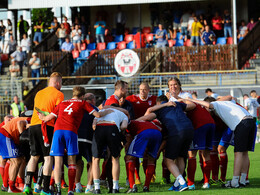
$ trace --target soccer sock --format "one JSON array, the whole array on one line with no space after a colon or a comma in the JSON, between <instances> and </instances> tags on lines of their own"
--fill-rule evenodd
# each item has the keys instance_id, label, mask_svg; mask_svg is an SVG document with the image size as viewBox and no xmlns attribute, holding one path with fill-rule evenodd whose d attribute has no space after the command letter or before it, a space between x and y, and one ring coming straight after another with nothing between
<instances>
[{"instance_id":1,"label":"soccer sock","mask_svg":"<svg viewBox=\"0 0 260 195\"><path fill-rule=\"evenodd\" d=\"M22 191L16 188L15 185L15 181L13 181L9 180L9 188L10 188L12 192L17 193L22 192Z\"/></svg>"},{"instance_id":2,"label":"soccer sock","mask_svg":"<svg viewBox=\"0 0 260 195\"><path fill-rule=\"evenodd\" d=\"M43 165L42 165L39 170L38 172L37 183L40 187L41 186L43 178ZM33 178L35 178L34 176Z\"/></svg>"},{"instance_id":3,"label":"soccer sock","mask_svg":"<svg viewBox=\"0 0 260 195\"><path fill-rule=\"evenodd\" d=\"M249 171L250 165L250 161L249 159L248 169L247 173L246 180L248 180Z\"/></svg>"},{"instance_id":4,"label":"soccer sock","mask_svg":"<svg viewBox=\"0 0 260 195\"><path fill-rule=\"evenodd\" d=\"M31 188L32 177L33 177L34 172L27 171L27 173L25 181L26 186Z\"/></svg>"},{"instance_id":5,"label":"soccer sock","mask_svg":"<svg viewBox=\"0 0 260 195\"><path fill-rule=\"evenodd\" d=\"M56 186L57 191L58 193L61 192L61 183L57 183Z\"/></svg>"},{"instance_id":6,"label":"soccer sock","mask_svg":"<svg viewBox=\"0 0 260 195\"><path fill-rule=\"evenodd\" d=\"M142 162L144 174L146 174L147 165L148 163L148 159L143 159L143 164Z\"/></svg>"},{"instance_id":7,"label":"soccer sock","mask_svg":"<svg viewBox=\"0 0 260 195\"><path fill-rule=\"evenodd\" d=\"M117 189L118 191L119 187L119 180L113 180L113 189Z\"/></svg>"},{"instance_id":8,"label":"soccer sock","mask_svg":"<svg viewBox=\"0 0 260 195\"><path fill-rule=\"evenodd\" d=\"M139 179L140 180L139 172L140 168L140 163L139 158L136 158L135 163L135 175L136 179Z\"/></svg>"},{"instance_id":9,"label":"soccer sock","mask_svg":"<svg viewBox=\"0 0 260 195\"><path fill-rule=\"evenodd\" d=\"M155 164L149 164L147 165L146 174L145 182L144 186L146 186L149 190L149 186L152 178L155 172Z\"/></svg>"},{"instance_id":10,"label":"soccer sock","mask_svg":"<svg viewBox=\"0 0 260 195\"><path fill-rule=\"evenodd\" d=\"M55 182L54 177L51 177L50 182L49 186L50 184L50 186L54 186Z\"/></svg>"},{"instance_id":11,"label":"soccer sock","mask_svg":"<svg viewBox=\"0 0 260 195\"><path fill-rule=\"evenodd\" d=\"M234 187L238 186L239 185L238 180L239 182L239 176L233 176L232 180L231 181L231 186Z\"/></svg>"},{"instance_id":12,"label":"soccer sock","mask_svg":"<svg viewBox=\"0 0 260 195\"><path fill-rule=\"evenodd\" d=\"M226 179L227 166L228 162L228 157L226 152L221 152L220 154L219 152L220 159L220 163L221 177L220 177L222 181L225 181Z\"/></svg>"},{"instance_id":13,"label":"soccer sock","mask_svg":"<svg viewBox=\"0 0 260 195\"><path fill-rule=\"evenodd\" d=\"M94 179L94 184L95 190L101 189L100 188L100 179Z\"/></svg>"},{"instance_id":14,"label":"soccer sock","mask_svg":"<svg viewBox=\"0 0 260 195\"><path fill-rule=\"evenodd\" d=\"M184 185L186 183L182 175L180 175L175 179L177 179L180 185Z\"/></svg>"},{"instance_id":15,"label":"soccer sock","mask_svg":"<svg viewBox=\"0 0 260 195\"><path fill-rule=\"evenodd\" d=\"M68 191L73 191L73 188L75 180L76 172L76 165L74 164L70 164L68 167L68 173L69 183L69 187Z\"/></svg>"},{"instance_id":16,"label":"soccer sock","mask_svg":"<svg viewBox=\"0 0 260 195\"><path fill-rule=\"evenodd\" d=\"M4 179L4 167L6 166L0 165L0 174L2 178L2 182Z\"/></svg>"},{"instance_id":17,"label":"soccer sock","mask_svg":"<svg viewBox=\"0 0 260 195\"><path fill-rule=\"evenodd\" d=\"M106 178L106 168L107 160L104 160L104 161L102 165L102 172L100 178L100 180L105 180Z\"/></svg>"},{"instance_id":18,"label":"soccer sock","mask_svg":"<svg viewBox=\"0 0 260 195\"><path fill-rule=\"evenodd\" d=\"M17 176L16 182L17 182L19 188L24 186L24 181L21 177Z\"/></svg>"},{"instance_id":19,"label":"soccer sock","mask_svg":"<svg viewBox=\"0 0 260 195\"><path fill-rule=\"evenodd\" d=\"M194 180L196 169L196 165L197 167L196 162L196 157L192 158L194 157L189 157L188 160L187 174L188 178L188 185L190 186L194 184Z\"/></svg>"},{"instance_id":20,"label":"soccer sock","mask_svg":"<svg viewBox=\"0 0 260 195\"><path fill-rule=\"evenodd\" d=\"M49 190L49 188L51 176L49 176L43 175L43 190L44 192L48 192Z\"/></svg>"},{"instance_id":21,"label":"soccer sock","mask_svg":"<svg viewBox=\"0 0 260 195\"><path fill-rule=\"evenodd\" d=\"M218 180L219 166L219 161L218 152L216 151L211 151L210 153L210 157L212 164L212 178L215 182L216 181Z\"/></svg>"},{"instance_id":22,"label":"soccer sock","mask_svg":"<svg viewBox=\"0 0 260 195\"><path fill-rule=\"evenodd\" d=\"M204 173L203 166L203 160L201 152L199 150L199 161L202 172L203 173Z\"/></svg>"},{"instance_id":23,"label":"soccer sock","mask_svg":"<svg viewBox=\"0 0 260 195\"><path fill-rule=\"evenodd\" d=\"M240 182L241 183L245 185L246 183L246 181L247 173L241 173Z\"/></svg>"},{"instance_id":24,"label":"soccer sock","mask_svg":"<svg viewBox=\"0 0 260 195\"><path fill-rule=\"evenodd\" d=\"M210 178L211 166L211 160L207 160L209 161L205 161L204 160L203 165L204 175L203 173L204 176L204 183L209 183Z\"/></svg>"},{"instance_id":25,"label":"soccer sock","mask_svg":"<svg viewBox=\"0 0 260 195\"><path fill-rule=\"evenodd\" d=\"M176 179L173 185L175 186L173 187L178 187L179 185L179 181Z\"/></svg>"},{"instance_id":26,"label":"soccer sock","mask_svg":"<svg viewBox=\"0 0 260 195\"><path fill-rule=\"evenodd\" d=\"M128 161L126 160L125 159L125 164L127 177L128 180L129 174L129 167L127 165Z\"/></svg>"},{"instance_id":27,"label":"soccer sock","mask_svg":"<svg viewBox=\"0 0 260 195\"><path fill-rule=\"evenodd\" d=\"M93 185L87 185L87 189L92 190L93 189Z\"/></svg>"},{"instance_id":28,"label":"soccer sock","mask_svg":"<svg viewBox=\"0 0 260 195\"><path fill-rule=\"evenodd\" d=\"M8 160L7 162L4 169L4 176L3 183L4 187L8 187L9 172L9 169L10 163Z\"/></svg>"},{"instance_id":29,"label":"soccer sock","mask_svg":"<svg viewBox=\"0 0 260 195\"><path fill-rule=\"evenodd\" d=\"M128 171L129 171L128 175L129 185L130 188L133 188L133 186L135 183L134 175L135 173L135 162L133 160L129 160L128 162L127 160Z\"/></svg>"},{"instance_id":30,"label":"soccer sock","mask_svg":"<svg viewBox=\"0 0 260 195\"><path fill-rule=\"evenodd\" d=\"M62 166L62 170L61 181L61 186L62 186L66 183L64 177L64 166Z\"/></svg>"}]
</instances>

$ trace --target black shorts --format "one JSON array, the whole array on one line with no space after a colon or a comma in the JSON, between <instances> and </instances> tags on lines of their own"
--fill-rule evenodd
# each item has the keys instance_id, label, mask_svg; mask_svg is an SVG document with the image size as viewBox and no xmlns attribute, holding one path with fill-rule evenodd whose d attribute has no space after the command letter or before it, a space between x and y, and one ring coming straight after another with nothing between
<instances>
[{"instance_id":1,"label":"black shorts","mask_svg":"<svg viewBox=\"0 0 260 195\"><path fill-rule=\"evenodd\" d=\"M103 153L104 149L105 146L109 146L108 147L112 156L115 157L115 158L120 156L120 152L122 147L121 142L121 136L119 131L116 125L111 125L113 126L97 126L96 130L94 132L92 147L92 151L93 157L97 158L101 158Z\"/></svg>"},{"instance_id":2,"label":"black shorts","mask_svg":"<svg viewBox=\"0 0 260 195\"><path fill-rule=\"evenodd\" d=\"M253 147L254 149L255 139L256 124L254 120L255 119L243 119L236 127L234 133L234 152L241 152L252 151Z\"/></svg>"},{"instance_id":3,"label":"black shorts","mask_svg":"<svg viewBox=\"0 0 260 195\"><path fill-rule=\"evenodd\" d=\"M194 129L189 129L191 130L187 130L179 132L179 134L175 136L169 136L166 142L165 153L165 157L169 159L175 160L176 158L181 157L186 158L188 153L188 151L192 142L194 134Z\"/></svg>"},{"instance_id":4,"label":"black shorts","mask_svg":"<svg viewBox=\"0 0 260 195\"><path fill-rule=\"evenodd\" d=\"M41 129L41 125L33 125L35 126L30 126L29 131L29 135L30 141L29 139L30 148L30 152L32 156L48 156L50 155L50 151L52 140L54 127L50 126L47 126L47 135L49 140L50 146L46 147L44 146L44 142L42 133Z\"/></svg>"},{"instance_id":5,"label":"black shorts","mask_svg":"<svg viewBox=\"0 0 260 195\"><path fill-rule=\"evenodd\" d=\"M80 157L84 157L87 161L88 162L92 162L92 145L91 143L83 142L79 141L78 144L79 148L79 152L78 156Z\"/></svg>"}]
</instances>

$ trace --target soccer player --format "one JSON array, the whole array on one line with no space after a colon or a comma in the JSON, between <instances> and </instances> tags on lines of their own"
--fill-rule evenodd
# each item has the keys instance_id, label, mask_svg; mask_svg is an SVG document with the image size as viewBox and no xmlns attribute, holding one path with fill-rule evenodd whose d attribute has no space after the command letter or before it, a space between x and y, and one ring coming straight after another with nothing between
<instances>
[{"instance_id":1,"label":"soccer player","mask_svg":"<svg viewBox=\"0 0 260 195\"><path fill-rule=\"evenodd\" d=\"M228 182L225 186L229 188L239 188L241 183L244 186L246 183L246 179L249 163L248 151L251 151L254 146L255 128L255 122L252 116L241 106L231 101L217 101L209 103L209 102L198 100L189 99L192 101L213 110L227 125L234 133L234 152L235 152L233 176L232 180ZM231 100L232 96L228 96L225 98ZM238 180L240 176L240 181Z\"/></svg>"},{"instance_id":2,"label":"soccer player","mask_svg":"<svg viewBox=\"0 0 260 195\"><path fill-rule=\"evenodd\" d=\"M37 114L36 107L43 111L49 112L49 113L53 111L55 107L64 99L64 95L60 91L62 84L62 77L60 73L54 71L50 77L48 87L41 90L36 94L34 101L34 108L33 115L31 121L31 125L29 129L31 157L28 163L27 168L27 174L25 184L26 182L25 194L31 195L32 191L31 186L32 178L36 169L37 163L41 155L44 157L43 180L44 180L42 194L50 194L49 187L52 169L52 163L53 165L52 159L50 156L50 144L52 140L53 133L54 119L44 124L39 118Z\"/></svg>"},{"instance_id":3,"label":"soccer player","mask_svg":"<svg viewBox=\"0 0 260 195\"><path fill-rule=\"evenodd\" d=\"M126 164L128 173L129 185L130 187L127 193L133 193L137 192L137 188L135 185L134 175L135 173L135 158L143 158L146 149L147 147L148 158L148 162L145 175L146 177L144 186L143 191L145 192L149 192L149 188L150 182L155 172L155 162L159 148L161 144L162 138L161 129L161 125L156 124L152 122L146 121L141 121L137 120L132 120L128 126L127 130L134 138L129 147L127 152L126 159Z\"/></svg>"},{"instance_id":4,"label":"soccer player","mask_svg":"<svg viewBox=\"0 0 260 195\"><path fill-rule=\"evenodd\" d=\"M213 92L212 89L208 88L205 90L205 94L209 97L213 97L213 98L217 99L219 95Z\"/></svg>"},{"instance_id":5,"label":"soccer player","mask_svg":"<svg viewBox=\"0 0 260 195\"><path fill-rule=\"evenodd\" d=\"M95 194L100 194L100 173L99 162L103 152L104 147L108 146L112 157L112 168L113 186L112 193L119 193L119 181L120 167L119 160L120 152L122 148L120 131L127 128L128 121L128 117L122 112L116 109L112 108L108 108L101 111L104 112L108 110L112 110L113 112L103 117L95 119L93 123L94 134L92 146L93 162L93 174L95 190L92 192Z\"/></svg>"},{"instance_id":6,"label":"soccer player","mask_svg":"<svg viewBox=\"0 0 260 195\"><path fill-rule=\"evenodd\" d=\"M119 99L124 96L126 96L128 89L128 83L124 81L120 80L118 80L115 84L115 90L113 95L112 95L106 100L105 105L110 105L115 104L119 105Z\"/></svg>"},{"instance_id":7,"label":"soccer player","mask_svg":"<svg viewBox=\"0 0 260 195\"><path fill-rule=\"evenodd\" d=\"M169 170L174 176L176 180L171 190L179 191L183 191L189 188L182 175L185 167L184 158L186 158L187 153L193 138L194 130L191 121L187 117L184 112L191 110L195 108L195 104L190 103L190 104L181 103L177 102L171 102L165 103L169 100L166 96L162 95L157 98L157 105L153 107L149 108L146 116L140 118L140 120L152 120L156 118L164 125L167 131L168 137L165 148L165 152L166 164ZM172 104L175 106L170 107L166 107Z\"/></svg>"},{"instance_id":8,"label":"soccer player","mask_svg":"<svg viewBox=\"0 0 260 195\"><path fill-rule=\"evenodd\" d=\"M247 111L254 117L255 121L257 121L257 109L259 108L259 104L256 99L250 98L249 98L248 94L244 94L243 96L244 102L244 106Z\"/></svg>"},{"instance_id":9,"label":"soccer player","mask_svg":"<svg viewBox=\"0 0 260 195\"><path fill-rule=\"evenodd\" d=\"M61 169L63 165L63 161L64 149L67 149L68 159L68 170L69 184L68 195L74 195L73 186L75 181L76 171L76 156L79 152L78 151L78 141L77 132L79 127L85 111L86 111L90 114L92 114L96 117L102 117L111 112L111 110L107 110L103 112L97 112L90 104L83 100L85 93L85 88L77 86L73 88L73 95L72 99L62 101L49 115L45 116L41 113L38 113L39 117L42 121L47 122L53 119L57 118L54 128L54 132L50 154L50 155L55 157L54 177L57 188L58 194L61 194Z\"/></svg>"},{"instance_id":10,"label":"soccer player","mask_svg":"<svg viewBox=\"0 0 260 195\"><path fill-rule=\"evenodd\" d=\"M21 154L19 150L19 137L21 133L25 130L27 125L30 121L30 117L18 117L13 119L3 126L0 130L0 140L1 138L0 147L0 153L4 160L5 159L10 159L9 178L9 187L8 192L13 193L18 193L22 192L21 190L15 187L15 183L18 172L22 162L22 159Z\"/></svg>"}]
</instances>

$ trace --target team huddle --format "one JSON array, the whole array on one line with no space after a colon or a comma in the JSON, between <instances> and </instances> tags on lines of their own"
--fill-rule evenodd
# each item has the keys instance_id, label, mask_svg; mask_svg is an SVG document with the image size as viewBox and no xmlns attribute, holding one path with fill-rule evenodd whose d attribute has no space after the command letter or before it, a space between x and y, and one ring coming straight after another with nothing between
<instances>
[{"instance_id":1,"label":"team huddle","mask_svg":"<svg viewBox=\"0 0 260 195\"><path fill-rule=\"evenodd\" d=\"M249 182L248 178L249 162L248 151L254 151L254 145L257 131L255 118L231 96L223 96L215 98L211 96L206 97L204 101L195 99L187 92L182 91L180 80L175 77L168 80L169 93L157 97L149 94L149 85L143 81L139 86L139 94L127 96L128 90L128 83L120 80L116 82L114 94L97 107L94 93L86 93L85 88L78 86L73 88L72 98L64 101L64 95L60 91L62 84L62 76L55 71L50 77L48 87L39 91L35 96L33 113L24 112L21 117L13 118L9 114L1 124L0 135L0 153L1 157L0 172L3 182L1 190L13 193L23 192L28 195L33 193L50 194L62 194L61 189L68 186L68 195L72 195L76 192L84 192L80 181L84 166L83 157L87 160L87 174L88 182L84 193L101 194L100 186L105 179L108 183L109 193L119 193L120 159L121 152L124 148L126 154L124 158L129 188L125 193L136 193L138 190L136 185L140 183L139 169L140 167L139 158L143 158L143 166L145 177L143 192L149 192L150 183L155 178L156 160L163 154L162 170L163 182L170 183L170 173L176 178L169 190L174 191L195 190L194 180L196 169L196 157L198 152L203 176L202 188L206 189L215 184L220 184L224 187L231 188L245 187ZM228 159L226 151L230 144L234 146L235 155L233 177L231 181L226 181L226 175ZM64 181L64 164L68 169L68 175L69 185ZM104 159L101 174L100 167L100 159ZM39 169L38 162L43 162ZM219 178L219 168L221 173ZM34 184L32 189L32 179Z\"/></svg>"}]
</instances>

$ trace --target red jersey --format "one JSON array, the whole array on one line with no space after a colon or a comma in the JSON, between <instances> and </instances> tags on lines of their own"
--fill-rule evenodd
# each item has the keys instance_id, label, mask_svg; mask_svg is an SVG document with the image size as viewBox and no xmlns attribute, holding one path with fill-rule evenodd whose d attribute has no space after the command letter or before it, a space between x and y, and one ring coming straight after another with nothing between
<instances>
[{"instance_id":1,"label":"red jersey","mask_svg":"<svg viewBox=\"0 0 260 195\"><path fill-rule=\"evenodd\" d=\"M5 125L5 122L4 121L0 124L0 128Z\"/></svg>"},{"instance_id":2,"label":"red jersey","mask_svg":"<svg viewBox=\"0 0 260 195\"><path fill-rule=\"evenodd\" d=\"M216 127L215 130L217 132L224 132L228 127L222 120L222 119L215 114L212 116L215 122Z\"/></svg>"},{"instance_id":3,"label":"red jersey","mask_svg":"<svg viewBox=\"0 0 260 195\"><path fill-rule=\"evenodd\" d=\"M114 95L112 95L106 100L105 105L105 106L108 105L116 104L119 105L119 97L117 97L117 96L113 94Z\"/></svg>"},{"instance_id":4,"label":"red jersey","mask_svg":"<svg viewBox=\"0 0 260 195\"><path fill-rule=\"evenodd\" d=\"M50 114L52 114L57 117L56 123L55 123L54 127L54 131L59 130L67 130L72 131L77 134L78 129L80 125L85 111L86 111L90 114L92 114L95 110L89 103L83 100L75 99L71 99L63 101L59 104L59 105L55 107L54 111Z\"/></svg>"},{"instance_id":5,"label":"red jersey","mask_svg":"<svg viewBox=\"0 0 260 195\"><path fill-rule=\"evenodd\" d=\"M131 120L131 123L128 125L127 132L133 136L134 136L144 131L145 130L149 129L153 129L156 130L161 131L162 127L161 127L160 123L156 123L147 121L141 121Z\"/></svg>"},{"instance_id":6,"label":"red jersey","mask_svg":"<svg viewBox=\"0 0 260 195\"><path fill-rule=\"evenodd\" d=\"M130 101L132 103L134 110L134 115L135 119L139 118L139 117L143 116L148 108L154 106L156 104L156 100L157 96L149 95L146 100L142 100L139 95L139 94L135 95L131 95L127 97L126 96L126 100Z\"/></svg>"},{"instance_id":7,"label":"red jersey","mask_svg":"<svg viewBox=\"0 0 260 195\"><path fill-rule=\"evenodd\" d=\"M195 104L196 106L196 108L192 110L187 112L188 119L189 118L192 122L193 126L195 130L203 126L203 125L210 124L215 124L215 123L209 112L203 107L201 105Z\"/></svg>"}]
</instances>

